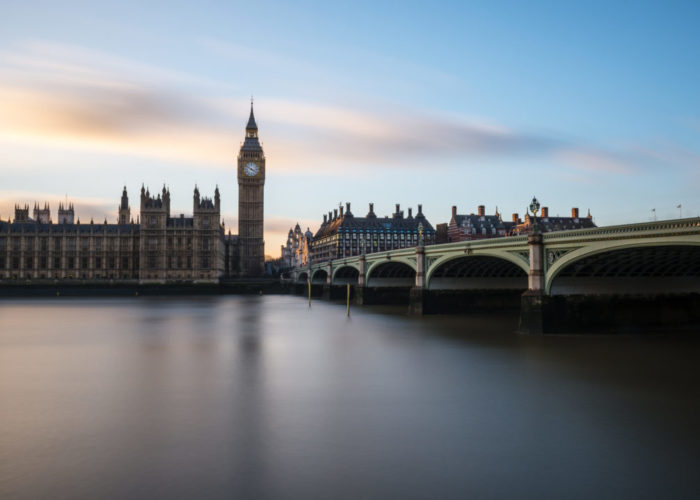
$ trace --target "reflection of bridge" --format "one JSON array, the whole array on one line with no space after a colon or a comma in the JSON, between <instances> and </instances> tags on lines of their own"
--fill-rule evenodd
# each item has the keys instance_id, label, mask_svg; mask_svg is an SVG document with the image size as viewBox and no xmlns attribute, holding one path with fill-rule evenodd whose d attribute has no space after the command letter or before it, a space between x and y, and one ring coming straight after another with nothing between
<instances>
[{"instance_id":1,"label":"reflection of bridge","mask_svg":"<svg viewBox=\"0 0 700 500\"><path fill-rule=\"evenodd\" d=\"M410 289L411 307L414 312L423 313L426 295L448 295L460 291L526 290L529 297L548 297L560 295L647 294L700 292L700 218L693 218L557 232L533 235L460 242L396 250L334 260L294 270L295 280L328 286L352 284L359 303L367 289ZM540 302L546 299L526 299Z\"/></svg>"}]
</instances>

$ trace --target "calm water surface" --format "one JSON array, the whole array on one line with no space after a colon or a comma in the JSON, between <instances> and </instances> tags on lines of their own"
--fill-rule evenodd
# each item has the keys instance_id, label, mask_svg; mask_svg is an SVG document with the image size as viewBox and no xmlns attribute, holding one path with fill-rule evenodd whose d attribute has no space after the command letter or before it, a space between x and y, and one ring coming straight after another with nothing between
<instances>
[{"instance_id":1,"label":"calm water surface","mask_svg":"<svg viewBox=\"0 0 700 500\"><path fill-rule=\"evenodd\" d=\"M344 306L315 302L310 310L302 298L284 296L224 298L2 300L0 306L0 497L33 499L120 498L364 499L377 498L693 498L700 490L700 378L698 337L688 336L576 336L531 338L514 335L517 317L412 317L377 309L357 309L346 319Z\"/></svg>"}]
</instances>

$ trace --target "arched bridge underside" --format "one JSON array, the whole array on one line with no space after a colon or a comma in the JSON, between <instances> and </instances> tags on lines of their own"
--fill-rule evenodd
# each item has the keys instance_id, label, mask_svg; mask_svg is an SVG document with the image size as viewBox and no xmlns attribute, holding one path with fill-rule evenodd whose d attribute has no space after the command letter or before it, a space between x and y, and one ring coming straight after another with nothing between
<instances>
[{"instance_id":1,"label":"arched bridge underside","mask_svg":"<svg viewBox=\"0 0 700 500\"><path fill-rule=\"evenodd\" d=\"M700 292L700 245L667 245L630 248L601 252L578 259L561 268L550 280L550 295L595 293L614 294L622 293L630 294L677 293Z\"/></svg>"},{"instance_id":2,"label":"arched bridge underside","mask_svg":"<svg viewBox=\"0 0 700 500\"><path fill-rule=\"evenodd\" d=\"M324 284L327 282L328 274L326 270L322 269L318 269L313 272L311 281L315 284Z\"/></svg>"},{"instance_id":3,"label":"arched bridge underside","mask_svg":"<svg viewBox=\"0 0 700 500\"><path fill-rule=\"evenodd\" d=\"M449 289L527 289L527 273L520 267L512 262L497 257L483 256L468 256L446 261L440 265L432 273L427 287L432 290Z\"/></svg>"},{"instance_id":4,"label":"arched bridge underside","mask_svg":"<svg viewBox=\"0 0 700 500\"><path fill-rule=\"evenodd\" d=\"M400 262L393 262L392 261L374 265L369 271L367 284L371 287L412 287L415 283L416 271L408 264Z\"/></svg>"},{"instance_id":5,"label":"arched bridge underside","mask_svg":"<svg viewBox=\"0 0 700 500\"><path fill-rule=\"evenodd\" d=\"M358 284L359 275L359 271L357 268L349 266L344 266L339 268L334 272L333 277L333 284L338 284L342 285L350 283L354 285Z\"/></svg>"}]
</instances>

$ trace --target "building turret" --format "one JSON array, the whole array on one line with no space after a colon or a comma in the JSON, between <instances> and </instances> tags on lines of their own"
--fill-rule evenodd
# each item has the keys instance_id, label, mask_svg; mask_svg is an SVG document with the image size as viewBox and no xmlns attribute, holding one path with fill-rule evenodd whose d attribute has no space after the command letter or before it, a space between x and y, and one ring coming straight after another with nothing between
<instances>
[{"instance_id":1,"label":"building turret","mask_svg":"<svg viewBox=\"0 0 700 500\"><path fill-rule=\"evenodd\" d=\"M130 219L130 209L127 191L126 186L124 186L123 190L120 204L118 212L118 218L119 224L128 224Z\"/></svg>"},{"instance_id":2,"label":"building turret","mask_svg":"<svg viewBox=\"0 0 700 500\"><path fill-rule=\"evenodd\" d=\"M14 222L29 222L29 206L25 204L24 208L17 204L15 204L15 215Z\"/></svg>"},{"instance_id":3,"label":"building turret","mask_svg":"<svg viewBox=\"0 0 700 500\"><path fill-rule=\"evenodd\" d=\"M50 215L50 211L48 203L46 203L42 209L38 204L35 204L34 211L34 220L42 224L46 224L50 223L51 219Z\"/></svg>"},{"instance_id":4,"label":"building turret","mask_svg":"<svg viewBox=\"0 0 700 500\"><path fill-rule=\"evenodd\" d=\"M58 224L74 224L74 207L72 203L65 205L59 203L58 214Z\"/></svg>"},{"instance_id":5,"label":"building turret","mask_svg":"<svg viewBox=\"0 0 700 500\"><path fill-rule=\"evenodd\" d=\"M197 186L195 185L193 197L194 210L196 211L199 207L200 201L200 193Z\"/></svg>"},{"instance_id":6,"label":"building turret","mask_svg":"<svg viewBox=\"0 0 700 500\"><path fill-rule=\"evenodd\" d=\"M162 194L161 196L164 208L168 217L170 216L170 194L169 189L167 189L164 184L162 190Z\"/></svg>"}]
</instances>

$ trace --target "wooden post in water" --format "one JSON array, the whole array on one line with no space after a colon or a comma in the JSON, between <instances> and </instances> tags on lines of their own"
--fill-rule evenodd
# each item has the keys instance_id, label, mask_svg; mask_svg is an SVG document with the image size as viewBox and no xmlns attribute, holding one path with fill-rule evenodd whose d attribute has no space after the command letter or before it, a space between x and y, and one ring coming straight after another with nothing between
<instances>
[{"instance_id":1,"label":"wooden post in water","mask_svg":"<svg viewBox=\"0 0 700 500\"><path fill-rule=\"evenodd\" d=\"M347 283L347 291L346 310L346 316L348 316L349 318L350 312L350 283Z\"/></svg>"},{"instance_id":2,"label":"wooden post in water","mask_svg":"<svg viewBox=\"0 0 700 500\"><path fill-rule=\"evenodd\" d=\"M311 282L310 277L307 281L308 285L308 306L311 307Z\"/></svg>"}]
</instances>

